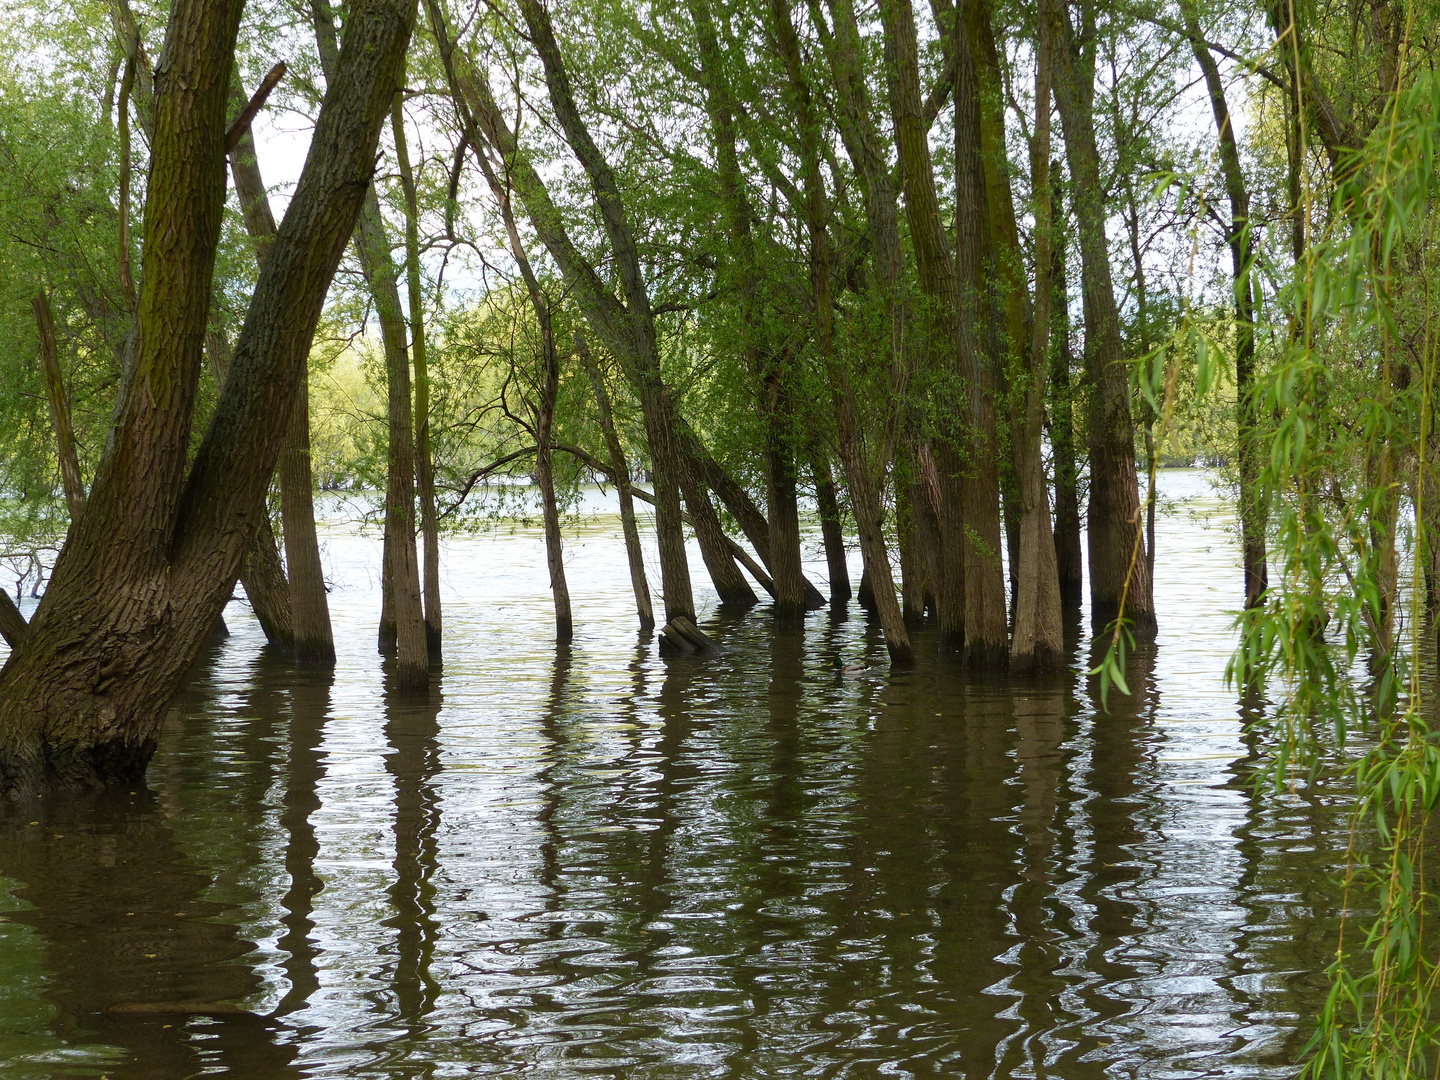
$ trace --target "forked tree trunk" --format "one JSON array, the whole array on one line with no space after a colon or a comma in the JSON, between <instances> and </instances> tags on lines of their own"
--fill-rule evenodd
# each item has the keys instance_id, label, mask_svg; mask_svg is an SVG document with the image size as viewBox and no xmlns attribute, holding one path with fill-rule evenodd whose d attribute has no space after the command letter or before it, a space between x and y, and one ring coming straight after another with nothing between
<instances>
[{"instance_id":1,"label":"forked tree trunk","mask_svg":"<svg viewBox=\"0 0 1440 1080\"><path fill-rule=\"evenodd\" d=\"M1118 312L1113 286L1105 227L1107 215L1093 120L1093 72L1085 67L1066 11L1054 0L1043 0L1043 17L1049 20L1055 67L1054 89L1064 131L1072 185L1072 204L1078 228L1084 282L1086 341L1085 371L1091 388L1088 422L1091 473L1088 528L1092 628L1101 632L1116 619L1124 596L1124 615L1138 640L1153 640L1156 632L1153 592L1140 531L1142 527L1128 372L1122 353Z\"/></svg>"},{"instance_id":2,"label":"forked tree trunk","mask_svg":"<svg viewBox=\"0 0 1440 1080\"><path fill-rule=\"evenodd\" d=\"M299 384L293 412L278 463L283 528L288 578L289 623L295 659L302 663L333 667L336 659L314 514L313 485L310 452L308 377ZM237 134L229 159L244 222L256 250L257 264L263 264L278 232L258 164L252 133L248 122ZM258 548L247 561L269 579L272 574L266 553ZM232 88L232 105L244 109L246 98L236 83ZM257 534L257 546L270 534L268 518ZM255 600L242 570L242 580L254 606ZM264 627L268 619L256 605L256 613Z\"/></svg>"},{"instance_id":3,"label":"forked tree trunk","mask_svg":"<svg viewBox=\"0 0 1440 1080\"><path fill-rule=\"evenodd\" d=\"M435 496L433 459L430 432L430 384L419 249L419 204L405 136L401 100L398 94L392 112L392 129L406 209L406 268L411 338L411 359L414 367L416 472L423 550L423 602L428 652L432 662L439 662L442 652L442 617L439 578L438 516Z\"/></svg>"},{"instance_id":4,"label":"forked tree trunk","mask_svg":"<svg viewBox=\"0 0 1440 1080\"><path fill-rule=\"evenodd\" d=\"M655 624L635 513L629 466L614 423L609 397L602 374L594 361L583 333L577 330L575 343L577 353L592 383L602 432L610 459L612 482L616 485L631 581L636 603L637 616L641 630L652 630Z\"/></svg>"},{"instance_id":5,"label":"forked tree trunk","mask_svg":"<svg viewBox=\"0 0 1440 1080\"><path fill-rule=\"evenodd\" d=\"M417 689L429 686L429 662L415 536L415 453L409 365L404 321L390 246L379 204L372 185L356 228L356 246L376 307L385 356L388 391L387 484L385 508L385 560L389 570L396 640L394 673L399 687Z\"/></svg>"},{"instance_id":6,"label":"forked tree trunk","mask_svg":"<svg viewBox=\"0 0 1440 1080\"><path fill-rule=\"evenodd\" d=\"M49 789L136 781L150 758L169 701L227 599L254 533L326 293L357 216L411 29L412 6L393 0L352 0L346 25L346 49L333 92L322 107L307 161L271 254L262 267L225 387L187 478L185 470L223 207L226 105L241 4L179 0L171 6L165 59L157 78L151 181L147 188L137 339L127 391L117 405L113 441L100 461L80 526L64 546L25 642L0 670L0 789L15 796Z\"/></svg>"},{"instance_id":7,"label":"forked tree trunk","mask_svg":"<svg viewBox=\"0 0 1440 1080\"><path fill-rule=\"evenodd\" d=\"M262 629L268 644L293 655L294 641L291 588L280 556L268 508L259 517L251 547L241 562L239 577L254 614ZM217 332L207 332L205 351L211 362L213 378L222 391L233 358L227 341Z\"/></svg>"},{"instance_id":8,"label":"forked tree trunk","mask_svg":"<svg viewBox=\"0 0 1440 1080\"><path fill-rule=\"evenodd\" d=\"M566 137L589 177L621 280L625 304L619 302L571 241L546 187L493 99L487 77L456 50L437 0L426 0L432 27L467 137L475 147L489 145L504 160L538 236L556 261L587 321L622 364L640 399L656 486L656 528L666 615L693 620L695 613L684 540L680 487L682 461L676 413L660 375L654 325L634 238L613 173L591 138L571 95L567 74L545 10L535 3L521 5L545 68L550 95Z\"/></svg>"}]
</instances>

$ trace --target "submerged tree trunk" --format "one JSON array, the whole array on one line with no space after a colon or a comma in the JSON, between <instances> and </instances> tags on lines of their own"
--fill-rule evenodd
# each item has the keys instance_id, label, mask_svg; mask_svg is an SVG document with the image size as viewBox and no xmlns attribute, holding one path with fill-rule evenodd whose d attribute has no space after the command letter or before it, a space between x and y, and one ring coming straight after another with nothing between
<instances>
[{"instance_id":1,"label":"submerged tree trunk","mask_svg":"<svg viewBox=\"0 0 1440 1080\"><path fill-rule=\"evenodd\" d=\"M1088 527L1092 628L1101 632L1117 618L1124 597L1124 615L1138 640L1153 640L1156 634L1153 594L1143 542L1128 372L1121 350L1120 326L1112 280L1105 226L1107 216L1093 121L1092 73L1084 64L1066 11L1053 0L1044 0L1045 18L1049 20L1055 67L1054 90L1062 122L1072 184L1072 204L1078 228L1084 281L1086 340L1085 368L1090 387L1088 426L1091 470Z\"/></svg>"},{"instance_id":2,"label":"submerged tree trunk","mask_svg":"<svg viewBox=\"0 0 1440 1080\"><path fill-rule=\"evenodd\" d=\"M557 642L566 643L573 638L573 624L569 592L564 568L563 545L553 474L553 435L559 380L559 356L547 307L541 333L543 373L535 417L536 441L536 481L541 494L548 569L555 612Z\"/></svg>"},{"instance_id":3,"label":"submerged tree trunk","mask_svg":"<svg viewBox=\"0 0 1440 1080\"><path fill-rule=\"evenodd\" d=\"M798 41L792 24L788 0L772 0L771 13L785 65L801 138L801 159L818 350L828 368L837 419L841 458L845 468L865 566L892 665L912 664L913 654L901 610L881 526L881 500L867 460L856 398L846 370L835 354L834 344L827 198L820 166L820 125L804 74Z\"/></svg>"},{"instance_id":4,"label":"submerged tree trunk","mask_svg":"<svg viewBox=\"0 0 1440 1080\"><path fill-rule=\"evenodd\" d=\"M357 216L409 36L413 9L401 0L352 0L337 83L321 110L309 155L272 251L263 265L217 409L186 477L194 405L223 209L226 104L241 3L173 3L165 59L157 78L151 181L147 187L137 339L109 446L98 467L80 526L62 551L25 641L0 670L0 788L10 794L137 780L150 757L169 701L227 599L253 535L329 284Z\"/></svg>"},{"instance_id":5,"label":"submerged tree trunk","mask_svg":"<svg viewBox=\"0 0 1440 1080\"><path fill-rule=\"evenodd\" d=\"M610 459L612 482L616 485L627 558L640 628L644 631L653 630L655 623L634 508L629 467L615 427L609 397L602 374L594 361L583 333L576 331L575 347L593 387L602 433Z\"/></svg>"},{"instance_id":6,"label":"submerged tree trunk","mask_svg":"<svg viewBox=\"0 0 1440 1080\"><path fill-rule=\"evenodd\" d=\"M1054 541L1063 621L1079 618L1083 599L1083 555L1081 538L1071 372L1075 364L1071 347L1063 220L1059 199L1058 162L1052 162L1052 247L1053 343L1051 348L1048 404L1049 420L1048 430L1052 449L1055 494Z\"/></svg>"},{"instance_id":7,"label":"submerged tree trunk","mask_svg":"<svg viewBox=\"0 0 1440 1080\"><path fill-rule=\"evenodd\" d=\"M816 492L817 508L822 530L822 539L827 561L831 606L837 608L846 606L852 597L841 514L829 462L823 451L816 447L810 459L811 472Z\"/></svg>"},{"instance_id":8,"label":"submerged tree trunk","mask_svg":"<svg viewBox=\"0 0 1440 1080\"><path fill-rule=\"evenodd\" d=\"M293 412L278 462L282 518L287 568L290 636L296 661L333 667L335 653L314 514L309 428L308 377L299 384ZM246 123L235 135L229 160L245 225L255 247L257 263L263 263L275 239L277 230L256 156L250 125ZM273 574L266 553L258 548L247 561L269 579ZM246 100L237 83L232 89L232 105L244 109ZM270 532L268 518L257 535L257 546ZM242 579L254 605L256 600L242 570ZM256 612L263 626L268 622L256 605Z\"/></svg>"},{"instance_id":9,"label":"submerged tree trunk","mask_svg":"<svg viewBox=\"0 0 1440 1080\"><path fill-rule=\"evenodd\" d=\"M385 560L389 571L396 641L394 674L399 687L419 689L429 686L429 658L415 540L415 467L414 432L405 327L388 237L373 186L367 194L356 232L356 246L376 307L385 356L388 393L387 486L385 508Z\"/></svg>"},{"instance_id":10,"label":"submerged tree trunk","mask_svg":"<svg viewBox=\"0 0 1440 1080\"><path fill-rule=\"evenodd\" d=\"M392 110L392 129L406 209L406 265L412 362L414 367L416 472L423 550L423 602L428 653L432 662L439 662L442 652L442 619L439 577L438 517L435 497L433 457L430 438L430 383L419 251L419 204L405 137L401 99L398 95Z\"/></svg>"},{"instance_id":11,"label":"submerged tree trunk","mask_svg":"<svg viewBox=\"0 0 1440 1080\"><path fill-rule=\"evenodd\" d=\"M1032 182L1035 204L1034 259L1036 274L1032 335L1029 345L1030 377L1015 415L1012 436L1020 508L1018 570L1011 668L1015 674L1061 671L1064 667L1059 582L1042 450L1042 441L1052 294L1052 206L1050 180L1051 44L1046 23L1040 22L1035 65L1035 123L1031 153Z\"/></svg>"}]
</instances>

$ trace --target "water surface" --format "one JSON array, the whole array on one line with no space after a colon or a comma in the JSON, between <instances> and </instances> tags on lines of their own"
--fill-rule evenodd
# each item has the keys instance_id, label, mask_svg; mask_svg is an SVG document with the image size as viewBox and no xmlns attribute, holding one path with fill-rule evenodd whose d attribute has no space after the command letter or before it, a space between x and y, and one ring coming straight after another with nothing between
<instances>
[{"instance_id":1,"label":"water surface","mask_svg":"<svg viewBox=\"0 0 1440 1080\"><path fill-rule=\"evenodd\" d=\"M171 712L146 787L29 805L0 819L0 1048L3 1077L247 1078L488 1076L741 1077L803 1076L1130 1077L1287 1076L1320 1000L1345 839L1339 799L1256 797L1244 776L1252 752L1222 678L1240 579L1229 513L1198 471L1165 473L1157 568L1158 646L1130 658L1129 688L1099 711L1088 639L1074 642L1074 675L1052 684L971 679L933 658L933 637L919 632L915 670L890 675L878 629L859 611L813 614L804 631L775 631L761 609L744 619L717 616L694 557L704 628L723 645L717 657L665 659L636 631L617 519L599 512L573 532L567 557L578 632L570 648L556 650L539 532L521 527L449 542L444 553L445 671L426 698L390 695L374 645L379 537L337 522L323 532L340 663L333 677L302 673L263 653L258 627L240 602L226 612L233 636L206 653ZM824 588L824 557L809 536L807 572ZM836 676L833 658L875 669Z\"/></svg>"}]
</instances>

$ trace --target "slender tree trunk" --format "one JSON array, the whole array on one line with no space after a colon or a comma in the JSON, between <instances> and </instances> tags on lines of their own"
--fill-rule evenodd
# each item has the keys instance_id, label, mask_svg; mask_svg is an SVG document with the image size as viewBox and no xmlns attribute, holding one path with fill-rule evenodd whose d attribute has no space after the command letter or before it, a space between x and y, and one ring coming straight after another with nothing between
<instances>
[{"instance_id":1,"label":"slender tree trunk","mask_svg":"<svg viewBox=\"0 0 1440 1080\"><path fill-rule=\"evenodd\" d=\"M323 667L335 665L335 652L314 513L310 449L308 377L298 385L294 409L279 458L278 467L286 560L288 571L288 617L295 660ZM249 123L237 132L229 160L244 221L255 248L258 263L264 263L275 240L277 230L260 170ZM267 538L274 544L267 517L257 535L257 549L246 561L268 582L274 578L267 552L260 548ZM242 581L263 626L276 619L273 613L263 615L242 569ZM247 101L237 82L231 89L232 106L243 110Z\"/></svg>"},{"instance_id":2,"label":"slender tree trunk","mask_svg":"<svg viewBox=\"0 0 1440 1080\"><path fill-rule=\"evenodd\" d=\"M69 402L58 360L52 313L48 294L44 290L31 299L38 330L40 360L50 408L63 490L72 525L80 518L85 504L85 493L71 421Z\"/></svg>"},{"instance_id":3,"label":"slender tree trunk","mask_svg":"<svg viewBox=\"0 0 1440 1080\"><path fill-rule=\"evenodd\" d=\"M846 606L852 596L841 514L828 458L822 449L815 447L812 451L810 463L827 562L831 606L838 608Z\"/></svg>"},{"instance_id":4,"label":"slender tree trunk","mask_svg":"<svg viewBox=\"0 0 1440 1080\"><path fill-rule=\"evenodd\" d=\"M1079 619L1083 598L1083 568L1071 374L1075 365L1071 345L1065 249L1064 216L1060 205L1059 162L1052 162L1050 171L1053 208L1052 227L1053 342L1050 355L1049 402L1049 436L1052 449L1055 495L1054 539L1061 601L1062 620Z\"/></svg>"},{"instance_id":5,"label":"slender tree trunk","mask_svg":"<svg viewBox=\"0 0 1440 1080\"><path fill-rule=\"evenodd\" d=\"M171 6L168 45L157 79L150 182L147 187L137 338L109 446L96 471L81 524L62 550L25 642L0 670L0 788L11 794L115 782L135 783L153 751L164 712L231 591L243 555L250 545L328 287L354 224L409 36L413 6L393 0L353 0L346 24L345 62L319 116L309 156L270 257L264 263L237 346L233 369L187 476L194 405L223 211L225 110L241 4L178 1Z\"/></svg>"},{"instance_id":6,"label":"slender tree trunk","mask_svg":"<svg viewBox=\"0 0 1440 1080\"><path fill-rule=\"evenodd\" d=\"M1107 216L1093 124L1092 73L1084 64L1067 13L1053 0L1044 0L1055 60L1055 94L1062 122L1072 182L1072 203L1078 228L1085 286L1086 370L1091 386L1088 422L1091 472L1088 525L1092 628L1102 631L1120 615L1121 596L1132 631L1139 640L1152 640L1157 635L1152 586L1144 553L1128 372L1122 355L1118 313L1113 288L1105 226Z\"/></svg>"},{"instance_id":7,"label":"slender tree trunk","mask_svg":"<svg viewBox=\"0 0 1440 1080\"><path fill-rule=\"evenodd\" d=\"M902 457L895 481L897 513L897 535L902 577L902 613L907 626L923 625L931 585L925 546L929 538L924 534L921 516L926 511L922 504L924 496L914 444L906 439L902 444Z\"/></svg>"},{"instance_id":8,"label":"slender tree trunk","mask_svg":"<svg viewBox=\"0 0 1440 1080\"><path fill-rule=\"evenodd\" d=\"M414 431L405 327L390 246L379 204L372 186L356 228L356 247L375 302L385 355L388 390L387 488L385 510L385 555L390 574L396 633L395 680L401 688L422 689L429 684L429 658L415 540L415 464Z\"/></svg>"},{"instance_id":9,"label":"slender tree trunk","mask_svg":"<svg viewBox=\"0 0 1440 1080\"><path fill-rule=\"evenodd\" d=\"M430 435L430 385L419 250L419 204L405 137L401 98L397 95L392 112L392 129L406 209L406 266L411 336L411 358L414 366L416 471L423 549L423 601L428 652L432 662L439 662L442 652L442 619L439 577L438 517L435 496L433 459Z\"/></svg>"},{"instance_id":10,"label":"slender tree trunk","mask_svg":"<svg viewBox=\"0 0 1440 1080\"><path fill-rule=\"evenodd\" d=\"M614 422L609 397L602 374L594 361L582 332L576 331L576 350L591 381L594 390L601 428L611 463L611 478L617 489L624 540L639 624L642 631L652 630L655 624L634 508L629 468Z\"/></svg>"},{"instance_id":11,"label":"slender tree trunk","mask_svg":"<svg viewBox=\"0 0 1440 1080\"><path fill-rule=\"evenodd\" d=\"M892 574L881 526L881 503L865 451L855 396L846 371L834 353L827 200L820 168L820 127L802 65L798 42L792 22L788 0L772 0L771 13L785 65L801 137L801 166L806 199L806 216L819 353L829 369L839 432L840 452L847 476L864 561L892 665L912 664L913 656Z\"/></svg>"},{"instance_id":12,"label":"slender tree trunk","mask_svg":"<svg viewBox=\"0 0 1440 1080\"><path fill-rule=\"evenodd\" d=\"M568 643L573 637L573 622L563 556L563 544L553 474L553 434L559 379L559 359L548 309L541 334L544 371L536 414L536 481L541 493L548 568L555 611L557 642Z\"/></svg>"}]
</instances>

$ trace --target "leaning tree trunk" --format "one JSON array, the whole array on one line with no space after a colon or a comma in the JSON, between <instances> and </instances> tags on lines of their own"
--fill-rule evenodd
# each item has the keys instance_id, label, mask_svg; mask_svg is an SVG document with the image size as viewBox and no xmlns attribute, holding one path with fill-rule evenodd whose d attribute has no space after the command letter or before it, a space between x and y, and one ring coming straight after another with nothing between
<instances>
[{"instance_id":1,"label":"leaning tree trunk","mask_svg":"<svg viewBox=\"0 0 1440 1080\"><path fill-rule=\"evenodd\" d=\"M335 650L314 514L307 379L297 389L296 402L278 464L281 498L281 510L288 575L289 618L295 659L300 663L334 666ZM273 244L277 230L258 163L250 124L246 122L238 129L232 129L229 159L244 222L256 250L257 264L263 262ZM244 95L236 84L232 89L232 101L249 113ZM248 563L263 566L267 555L258 548ZM268 519L256 540L261 542L269 531ZM242 579L253 605L255 601L242 570Z\"/></svg>"},{"instance_id":2,"label":"leaning tree trunk","mask_svg":"<svg viewBox=\"0 0 1440 1080\"><path fill-rule=\"evenodd\" d=\"M430 383L419 252L419 204L405 137L401 99L397 94L392 113L392 129L405 203L406 267L411 337L411 358L414 365L416 474L423 546L423 601L428 652L432 661L439 661L442 651L442 619L439 577L438 515L435 496L433 459L430 431Z\"/></svg>"},{"instance_id":3,"label":"leaning tree trunk","mask_svg":"<svg viewBox=\"0 0 1440 1080\"><path fill-rule=\"evenodd\" d=\"M398 686L419 689L429 686L429 659L415 541L415 451L409 368L404 321L390 248L380 208L372 186L356 229L356 247L375 302L385 355L388 392L387 485L385 507L385 558L388 565L396 636L395 675Z\"/></svg>"},{"instance_id":4,"label":"leaning tree trunk","mask_svg":"<svg viewBox=\"0 0 1440 1080\"><path fill-rule=\"evenodd\" d=\"M594 390L601 428L611 465L611 479L616 486L628 563L640 630L652 630L655 624L635 513L629 466L615 427L609 397L602 374L594 361L583 333L577 330L575 342L576 349Z\"/></svg>"},{"instance_id":5,"label":"leaning tree trunk","mask_svg":"<svg viewBox=\"0 0 1440 1080\"><path fill-rule=\"evenodd\" d=\"M411 29L413 8L402 0L353 0L336 85L321 109L307 161L270 256L262 268L223 392L187 477L185 471L223 208L225 112L241 4L175 0L157 84L151 178L147 191L136 348L109 446L96 472L80 527L63 548L26 640L0 671L0 789L10 794L138 780L153 750L167 702L174 694L230 593L257 523L326 294L358 213Z\"/></svg>"},{"instance_id":6,"label":"leaning tree trunk","mask_svg":"<svg viewBox=\"0 0 1440 1080\"><path fill-rule=\"evenodd\" d=\"M1065 10L1053 0L1044 0L1044 17L1049 21L1055 66L1054 89L1063 127L1072 184L1072 204L1078 228L1084 283L1086 342L1085 370L1090 386L1088 423L1091 475L1088 526L1092 629L1102 631L1123 613L1138 640L1153 640L1157 632L1152 589L1143 542L1128 371L1124 359L1105 228L1107 215L1094 127L1091 72L1083 66L1079 47Z\"/></svg>"}]
</instances>

